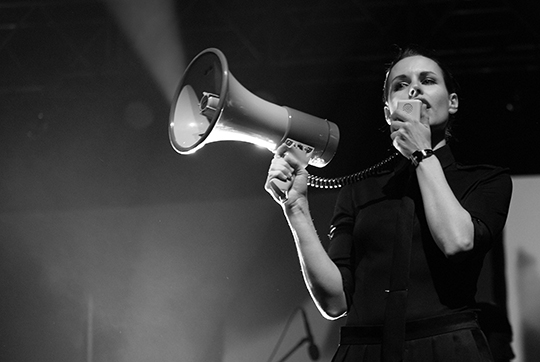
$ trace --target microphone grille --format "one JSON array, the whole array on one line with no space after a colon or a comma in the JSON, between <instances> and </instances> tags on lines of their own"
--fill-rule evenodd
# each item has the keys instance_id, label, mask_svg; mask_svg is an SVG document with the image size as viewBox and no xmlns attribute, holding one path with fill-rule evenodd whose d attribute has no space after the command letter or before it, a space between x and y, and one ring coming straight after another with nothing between
<instances>
[{"instance_id":1,"label":"microphone grille","mask_svg":"<svg viewBox=\"0 0 540 362\"><path fill-rule=\"evenodd\" d=\"M404 112L408 113L408 114L412 113L414 108L412 104L410 103L405 103L402 108Z\"/></svg>"}]
</instances>

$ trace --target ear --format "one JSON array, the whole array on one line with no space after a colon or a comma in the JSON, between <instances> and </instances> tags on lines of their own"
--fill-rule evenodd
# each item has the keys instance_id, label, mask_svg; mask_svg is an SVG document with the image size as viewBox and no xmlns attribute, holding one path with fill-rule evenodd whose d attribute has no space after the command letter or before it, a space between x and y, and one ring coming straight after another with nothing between
<instances>
[{"instance_id":1,"label":"ear","mask_svg":"<svg viewBox=\"0 0 540 362\"><path fill-rule=\"evenodd\" d=\"M450 114L454 114L458 111L459 101L458 97L456 93L452 93L449 97L449 112Z\"/></svg>"},{"instance_id":2,"label":"ear","mask_svg":"<svg viewBox=\"0 0 540 362\"><path fill-rule=\"evenodd\" d=\"M390 117L391 113L389 108L387 104L385 104L384 109L385 118L388 125L391 125L391 121Z\"/></svg>"}]
</instances>

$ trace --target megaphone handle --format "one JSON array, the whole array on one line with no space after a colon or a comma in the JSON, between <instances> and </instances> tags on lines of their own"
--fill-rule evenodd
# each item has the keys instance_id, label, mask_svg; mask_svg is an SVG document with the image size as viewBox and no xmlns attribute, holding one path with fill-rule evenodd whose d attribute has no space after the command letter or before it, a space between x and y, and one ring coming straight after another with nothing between
<instances>
[{"instance_id":1,"label":"megaphone handle","mask_svg":"<svg viewBox=\"0 0 540 362\"><path fill-rule=\"evenodd\" d=\"M289 149L285 152L296 159L296 161L304 167L308 165L311 156L313 152L313 148L292 140L288 138L285 143ZM277 199L281 202L286 202L288 199L288 192L292 185L292 180L283 181L275 179L270 181L270 186L273 192Z\"/></svg>"}]
</instances>

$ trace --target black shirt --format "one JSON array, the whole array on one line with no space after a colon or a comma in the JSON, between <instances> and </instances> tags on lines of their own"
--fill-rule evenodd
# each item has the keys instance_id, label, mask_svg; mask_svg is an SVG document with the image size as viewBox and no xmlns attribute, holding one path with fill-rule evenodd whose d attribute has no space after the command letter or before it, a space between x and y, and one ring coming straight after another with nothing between
<instances>
[{"instance_id":1,"label":"black shirt","mask_svg":"<svg viewBox=\"0 0 540 362\"><path fill-rule=\"evenodd\" d=\"M507 170L486 165L464 166L456 163L449 147L445 146L435 151L435 157L439 159L450 187L461 204L471 215L474 225L474 248L457 259L447 258L435 243L430 233L424 213L422 201L414 169L404 157L392 170L344 187L339 194L332 223L333 231L328 253L341 272L348 305L348 325L379 325L383 323L386 293L389 286L393 246L408 237L412 239L406 319L411 320L474 308L476 285L484 256L503 229L508 212L512 188L511 180ZM413 206L405 209L401 206L405 200ZM408 222L412 226L403 228Z\"/></svg>"}]
</instances>

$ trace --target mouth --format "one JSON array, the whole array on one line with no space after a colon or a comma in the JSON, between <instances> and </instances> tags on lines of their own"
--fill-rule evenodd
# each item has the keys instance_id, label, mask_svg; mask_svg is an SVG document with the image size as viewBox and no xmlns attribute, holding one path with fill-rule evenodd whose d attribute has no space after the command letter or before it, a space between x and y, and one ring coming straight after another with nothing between
<instances>
[{"instance_id":1,"label":"mouth","mask_svg":"<svg viewBox=\"0 0 540 362\"><path fill-rule=\"evenodd\" d=\"M427 100L419 98L417 99L419 100L424 104L426 105L426 109L427 107L428 109L432 107L431 106L430 104Z\"/></svg>"}]
</instances>

